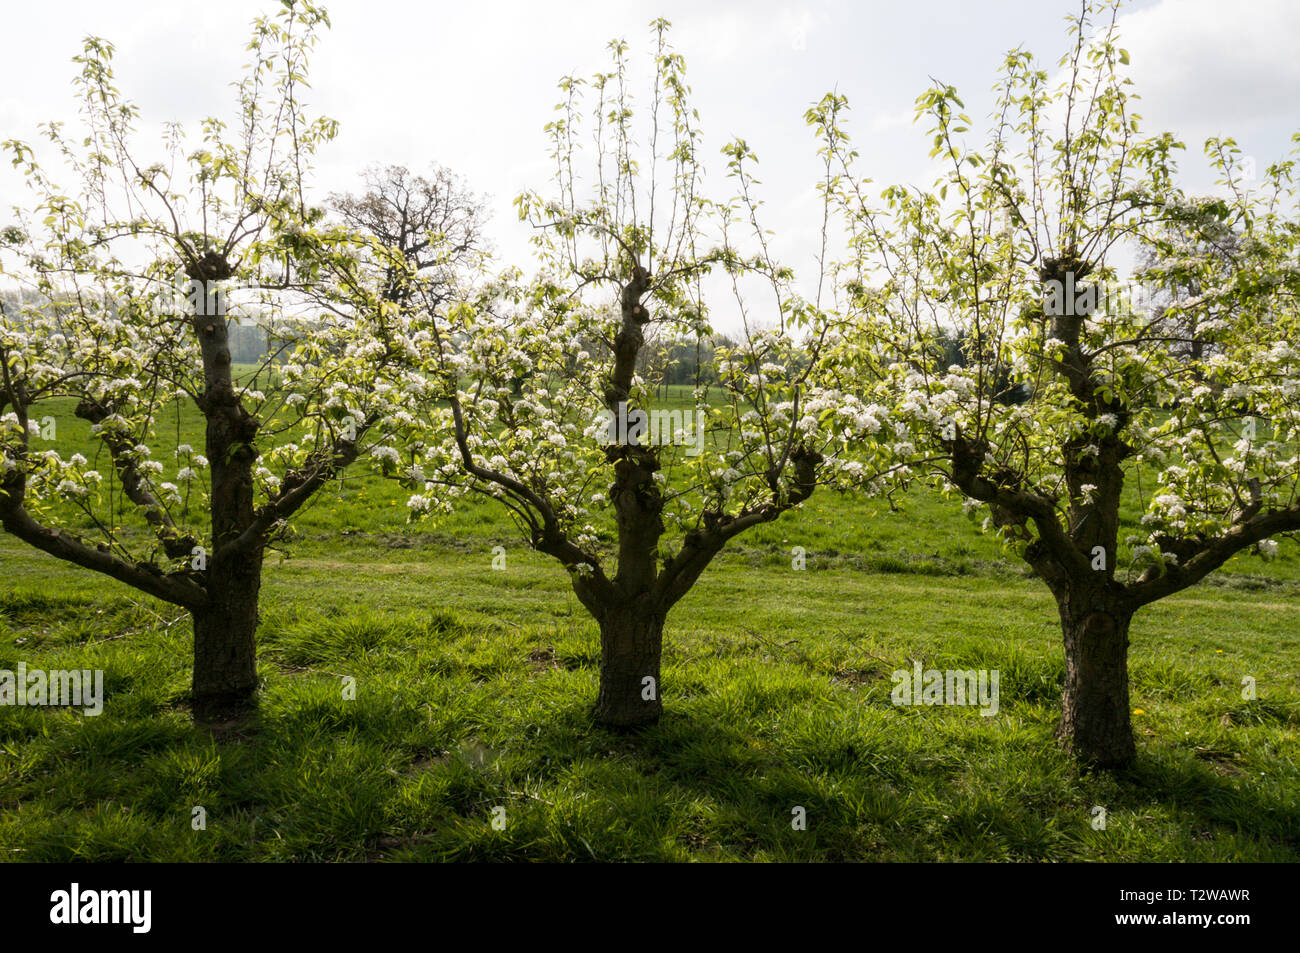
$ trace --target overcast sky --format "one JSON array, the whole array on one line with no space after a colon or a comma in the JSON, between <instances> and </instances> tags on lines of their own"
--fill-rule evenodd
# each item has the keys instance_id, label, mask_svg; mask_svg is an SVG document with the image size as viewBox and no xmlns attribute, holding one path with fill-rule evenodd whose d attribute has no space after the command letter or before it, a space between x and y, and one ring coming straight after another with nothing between
<instances>
[{"instance_id":1,"label":"overcast sky","mask_svg":"<svg viewBox=\"0 0 1300 953\"><path fill-rule=\"evenodd\" d=\"M327 4L332 22L313 60L310 107L341 122L340 136L324 153L315 179L322 192L357 188L359 171L369 163L400 163L417 170L435 161L450 167L491 198L491 236L503 258L525 265L527 230L513 214L511 199L524 188L546 188L550 165L543 127L553 116L558 78L606 68L606 41L626 37L634 58L649 51L649 20L660 15L673 21L672 44L685 56L712 167L723 166L716 150L731 137L743 136L758 155L770 226L778 231L780 255L797 268L807 267L817 217L812 190L817 172L815 145L802 113L828 90L837 89L852 101L851 127L864 171L878 184L933 179L923 127L912 124L914 100L933 78L956 85L977 120L987 115L1000 61L1011 47L1026 45L1051 69L1067 45L1065 15L1078 9L1074 0L852 2L419 2L396 0L336 0ZM115 42L118 87L140 106L145 119L193 122L205 115L231 115L231 82L240 75L249 20L278 6L270 0L171 0L62 0L34 4L3 0L4 52L0 57L0 138L35 139L42 119L76 119L70 84L82 36L94 33ZM1230 134L1262 165L1286 153L1290 135L1300 127L1300 3L1284 0L1136 0L1121 15L1121 45L1129 49L1145 130L1171 129L1188 143L1188 184L1208 190L1211 181L1198 159L1205 135ZM23 195L6 161L0 174L0 210Z\"/></svg>"}]
</instances>

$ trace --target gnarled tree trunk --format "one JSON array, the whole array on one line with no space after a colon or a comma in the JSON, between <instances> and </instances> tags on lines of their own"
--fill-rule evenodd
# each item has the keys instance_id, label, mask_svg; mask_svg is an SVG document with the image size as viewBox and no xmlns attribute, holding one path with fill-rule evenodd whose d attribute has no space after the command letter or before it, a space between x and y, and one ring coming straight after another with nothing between
<instances>
[{"instance_id":1,"label":"gnarled tree trunk","mask_svg":"<svg viewBox=\"0 0 1300 953\"><path fill-rule=\"evenodd\" d=\"M638 727L656 724L662 712L660 670L664 614L654 607L647 607L640 600L607 609L599 619L601 644L600 686L594 717L600 724L616 727Z\"/></svg>"},{"instance_id":2,"label":"gnarled tree trunk","mask_svg":"<svg viewBox=\"0 0 1300 953\"><path fill-rule=\"evenodd\" d=\"M1128 634L1133 610L1116 602L1076 592L1058 595L1066 658L1066 675L1062 704L1062 714L1057 730L1058 738L1082 763L1099 768L1112 769L1128 767L1135 760L1136 750L1131 723L1127 664Z\"/></svg>"}]
</instances>

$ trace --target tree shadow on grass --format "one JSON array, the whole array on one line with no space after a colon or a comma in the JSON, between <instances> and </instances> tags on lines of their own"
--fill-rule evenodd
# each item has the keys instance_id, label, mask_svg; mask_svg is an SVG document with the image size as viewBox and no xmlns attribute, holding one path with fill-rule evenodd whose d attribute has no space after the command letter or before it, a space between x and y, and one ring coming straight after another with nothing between
<instances>
[{"instance_id":1,"label":"tree shadow on grass","mask_svg":"<svg viewBox=\"0 0 1300 953\"><path fill-rule=\"evenodd\" d=\"M1219 774L1209 765L1170 749L1155 752L1149 747L1139 753L1139 760L1133 768L1114 777L1118 796L1115 805L1138 814L1152 806L1173 806L1195 817L1198 836L1207 836L1215 831L1238 832L1261 838L1300 854L1300 806L1294 798L1280 797L1273 786L1251 784L1245 776Z\"/></svg>"},{"instance_id":2,"label":"tree shadow on grass","mask_svg":"<svg viewBox=\"0 0 1300 953\"><path fill-rule=\"evenodd\" d=\"M254 719L218 733L186 725L179 710L30 725L0 737L44 745L34 760L16 774L0 764L0 805L27 816L0 822L0 843L26 838L27 859L420 860L797 860L1080 859L1088 855L1086 808L1076 812L1092 781L1063 779L1059 801L1042 800L1066 757L1032 747L980 751L978 739L891 719L842 725L842 711L818 695L792 700L796 687L777 685L671 704L659 725L630 734L595 726L588 696L556 694L530 708L510 708L493 688L478 685L475 699L452 720L433 719L417 692L364 696L347 704L325 694L265 699ZM1109 811L1175 805L1208 834L1244 834L1297 853L1300 810L1274 789L1220 775L1173 750L1147 748L1135 770L1110 780ZM1025 783L987 792L962 790L979 758L1008 758L1006 773L1021 772ZM208 826L201 836L189 824L194 805L205 807ZM493 827L496 808L504 808L504 827Z\"/></svg>"}]
</instances>

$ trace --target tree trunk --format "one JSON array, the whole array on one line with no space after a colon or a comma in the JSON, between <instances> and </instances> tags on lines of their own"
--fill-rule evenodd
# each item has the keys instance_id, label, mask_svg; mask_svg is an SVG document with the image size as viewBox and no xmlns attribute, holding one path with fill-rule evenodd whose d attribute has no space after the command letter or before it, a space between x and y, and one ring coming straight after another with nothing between
<instances>
[{"instance_id":1,"label":"tree trunk","mask_svg":"<svg viewBox=\"0 0 1300 953\"><path fill-rule=\"evenodd\" d=\"M261 576L261 549L243 559L231 560L225 566L215 559L209 570L209 607L192 612L194 626L193 711L196 722L215 722L235 719L255 707L258 682L256 668L256 634Z\"/></svg>"},{"instance_id":2,"label":"tree trunk","mask_svg":"<svg viewBox=\"0 0 1300 953\"><path fill-rule=\"evenodd\" d=\"M1136 750L1131 724L1127 661L1128 635L1132 614L1129 609L1091 599L1067 596L1059 600L1066 656L1066 674L1061 717L1057 731L1058 740L1084 764L1105 769L1125 768L1135 760Z\"/></svg>"},{"instance_id":3,"label":"tree trunk","mask_svg":"<svg viewBox=\"0 0 1300 953\"><path fill-rule=\"evenodd\" d=\"M595 717L598 723L614 727L638 727L657 724L662 711L660 669L664 615L654 611L638 611L639 606L634 604L609 610L600 618L601 650L600 685Z\"/></svg>"},{"instance_id":4,"label":"tree trunk","mask_svg":"<svg viewBox=\"0 0 1300 953\"><path fill-rule=\"evenodd\" d=\"M237 717L255 704L257 683L255 638L264 541L237 550L230 548L255 519L252 468L258 455L253 445L259 423L243 407L234 381L229 342L229 325L222 298L218 294L219 283L232 277L234 271L222 253L209 250L186 269L203 294L191 317L203 357L205 388L198 401L205 418L205 451L210 464L211 488L209 501L212 551L207 554L206 583L208 605L193 612L195 641L192 698L195 720L211 722Z\"/></svg>"}]
</instances>

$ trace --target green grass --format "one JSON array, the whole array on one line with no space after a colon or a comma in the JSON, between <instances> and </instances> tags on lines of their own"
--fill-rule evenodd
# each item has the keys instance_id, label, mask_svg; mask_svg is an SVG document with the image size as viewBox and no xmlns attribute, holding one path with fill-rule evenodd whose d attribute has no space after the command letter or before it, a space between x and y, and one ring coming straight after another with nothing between
<instances>
[{"instance_id":1,"label":"green grass","mask_svg":"<svg viewBox=\"0 0 1300 953\"><path fill-rule=\"evenodd\" d=\"M103 668L108 698L103 716L44 709L0 708L0 857L25 860L848 859L879 860L1300 860L1300 706L1294 585L1284 580L1268 592L1202 587L1149 609L1134 624L1132 662L1140 767L1123 778L1079 774L1052 741L1064 669L1053 605L1041 586L1010 573L949 575L820 567L816 551L805 573L743 552L724 557L670 616L663 679L666 713L660 726L632 737L598 729L588 715L596 691L597 633L554 565L525 549L510 548L506 572L492 571L489 547L446 549L432 540L341 537L305 540L286 564L268 569L260 641L265 690L258 721L238 736L214 738L193 728L179 702L188 686L189 623L177 611L3 541L5 587L0 599L0 667ZM987 719L974 708L897 708L889 702L890 672L915 660L940 668L1000 669L1001 711ZM1255 676L1260 699L1240 701L1240 678ZM1108 809L1107 830L1091 830L1091 808ZM793 807L807 808L808 830L791 829ZM195 805L207 811L207 830L190 829ZM356 679L356 700L343 698L343 676ZM497 805L506 808L505 831L490 824ZM776 528L793 534L802 520L791 515Z\"/></svg>"},{"instance_id":2,"label":"green grass","mask_svg":"<svg viewBox=\"0 0 1300 953\"><path fill-rule=\"evenodd\" d=\"M553 562L522 547L498 508L468 501L438 525L406 526L405 490L365 475L333 486L300 520L290 550L267 559L259 640L264 692L257 720L235 734L195 730L182 703L189 685L190 621L180 611L0 537L0 668L103 668L108 700L100 717L59 709L0 708L0 857L12 860L1157 860L1300 860L1300 556L1288 542L1272 563L1240 556L1208 583L1144 610L1133 623L1131 661L1139 766L1124 776L1081 774L1052 740L1065 668L1055 607L1045 589L960 515L958 504L916 491L900 509L826 494L736 541L669 617L662 682L665 712L661 725L633 736L602 730L589 718L597 687L598 633ZM890 704L891 672L919 660L927 667L1000 670L1000 712L988 719L975 708L901 708ZM507 570L493 572L491 548L508 546ZM807 571L790 568L792 546L808 549ZM1258 700L1242 701L1241 678L1256 678ZM1095 804L1109 813L1105 831L1090 827ZM791 829L794 807L807 809L807 831ZM207 830L191 829L193 807L206 809ZM86 436L60 418L62 442ZM505 807L505 830L491 826L495 807ZM343 697L344 678L355 678L356 700ZM199 443L183 420L179 440Z\"/></svg>"}]
</instances>

